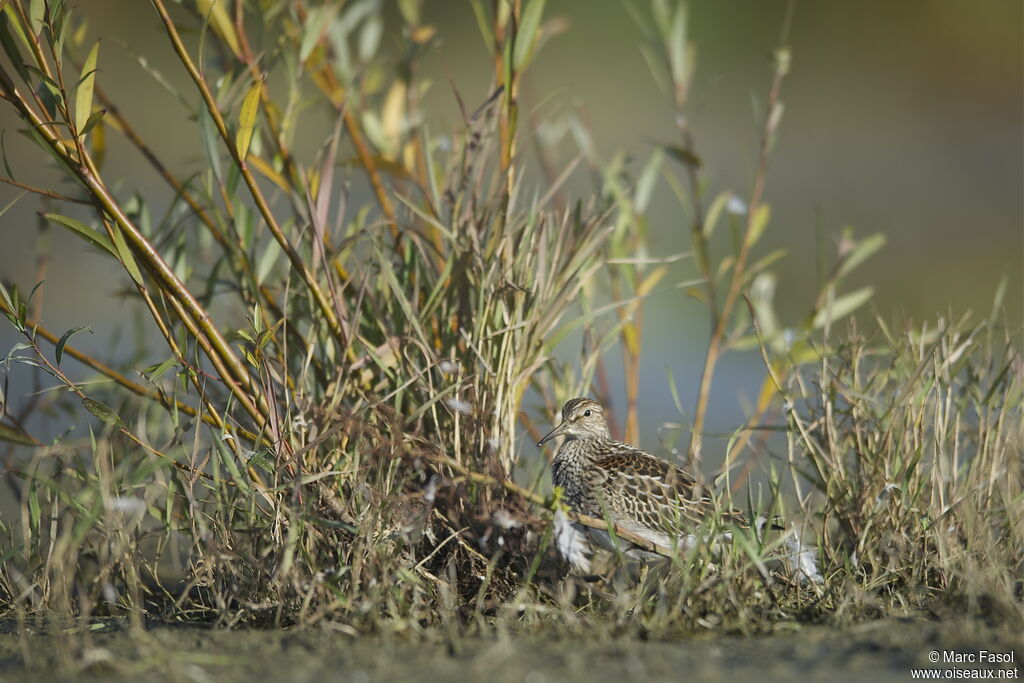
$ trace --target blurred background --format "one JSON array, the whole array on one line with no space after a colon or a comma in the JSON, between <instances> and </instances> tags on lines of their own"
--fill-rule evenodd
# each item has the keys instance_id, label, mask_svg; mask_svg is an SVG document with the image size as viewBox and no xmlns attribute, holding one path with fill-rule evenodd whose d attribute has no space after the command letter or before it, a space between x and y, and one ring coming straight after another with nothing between
<instances>
[{"instance_id":1,"label":"blurred background","mask_svg":"<svg viewBox=\"0 0 1024 683\"><path fill-rule=\"evenodd\" d=\"M842 228L853 225L859 237L884 231L888 245L857 272L849 286L875 285L874 312L896 326L974 312L977 319L988 316L999 281L1006 277L1006 322L1018 333L1024 313L1024 3L997 0L873 0L854 3L797 2L788 36L794 63L781 92L786 109L769 171L766 194L773 216L759 254L785 247L790 255L777 265L777 307L782 325L796 325L810 308L825 267L833 260ZM678 143L671 103L658 88L638 47L644 39L622 2L550 0L545 15L563 17L566 31L547 43L527 73L521 109L541 122L574 114L587 124L598 152L605 158L625 149L638 169L658 143ZM689 29L697 60L690 110L696 150L703 161L709 198L726 189L747 197L754 175L765 95L788 4L761 0L721 0L691 4ZM186 175L202 163L199 133L182 105L138 64L143 60L189 101L197 101L148 2L90 0L77 8L93 36L102 38L98 82L179 175ZM52 254L42 294L44 323L55 332L88 324L95 334L77 336L73 343L102 357L139 367L166 357L163 348L136 348L133 343L134 311L118 294L127 280L100 256L66 233L50 230ZM706 307L669 284L694 276L691 262L682 262L646 304L640 401L642 444L654 448L660 423L681 420L671 401L665 370L672 370L689 418L708 336ZM452 83L472 110L490 95L491 66L468 4L436 1L426 3L426 20L439 28L440 44L421 65L433 85L423 104L433 133L462 130ZM741 423L764 375L759 354L729 354L720 365L707 429L729 433ZM39 202L26 196L1 216L0 276L27 291L34 285ZM150 168L110 130L105 175L144 192L157 217L173 198ZM651 253L662 255L689 249L688 223L670 189L660 182L649 213ZM19 181L50 187L56 182L37 149L20 136L8 106L0 109L8 161ZM331 123L326 115L296 147L312 159ZM31 387L17 371L6 391L14 406ZM350 207L372 201L361 179L353 177ZM571 198L586 197L593 189L583 173L571 184ZM0 349L4 354L18 339L5 324L0 327ZM614 390L622 387L616 354L608 361ZM0 186L0 206L6 206L20 191ZM706 451L724 449L724 441L706 441ZM868 324L873 311L862 308L858 320ZM569 361L576 350L567 346L559 354ZM389 32L384 48L401 38Z\"/></svg>"}]
</instances>

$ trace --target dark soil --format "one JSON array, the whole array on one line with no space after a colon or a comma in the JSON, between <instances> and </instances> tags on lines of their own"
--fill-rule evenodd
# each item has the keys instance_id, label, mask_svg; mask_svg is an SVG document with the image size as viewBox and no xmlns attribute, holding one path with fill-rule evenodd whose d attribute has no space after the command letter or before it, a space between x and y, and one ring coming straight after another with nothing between
<instances>
[{"instance_id":1,"label":"dark soil","mask_svg":"<svg viewBox=\"0 0 1024 683\"><path fill-rule=\"evenodd\" d=\"M648 681L721 680L731 683L792 680L811 681L908 681L916 668L991 669L995 678L1020 679L1021 641L992 635L996 632L982 625L951 627L931 621L907 618L871 622L843 630L821 626L786 628L766 637L700 636L670 642L650 640L566 637L556 634L476 637L447 642L439 633L436 642L415 642L378 636L357 637L324 629L286 630L227 630L157 624L139 632L119 625L96 625L90 634L35 635L8 622L0 635L0 681L170 681L267 683L273 681L449 681L482 680L487 682ZM979 658L980 651L1000 653L1013 662L943 663L943 658ZM939 678L986 677L986 672L940 671ZM928 661L931 652L940 652L937 665Z\"/></svg>"}]
</instances>

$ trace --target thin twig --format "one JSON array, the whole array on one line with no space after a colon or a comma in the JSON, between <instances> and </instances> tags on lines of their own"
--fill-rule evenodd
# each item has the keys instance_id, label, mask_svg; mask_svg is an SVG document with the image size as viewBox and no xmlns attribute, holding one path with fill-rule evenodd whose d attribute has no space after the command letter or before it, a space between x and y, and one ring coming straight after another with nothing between
<instances>
[{"instance_id":1,"label":"thin twig","mask_svg":"<svg viewBox=\"0 0 1024 683\"><path fill-rule=\"evenodd\" d=\"M775 69L768 96L766 117L761 139L758 167L748 207L746 227L732 273L729 288L711 335L702 372L694 418L690 448L690 458L698 470L702 452L702 439L706 414L710 398L710 391L717 362L725 347L727 330L733 309L746 278L746 265L753 240L753 235L761 204L766 180L768 163L772 142L779 123L779 97L782 81L789 68L789 53L784 47L777 51Z\"/></svg>"},{"instance_id":2,"label":"thin twig","mask_svg":"<svg viewBox=\"0 0 1024 683\"><path fill-rule=\"evenodd\" d=\"M92 202L88 200L80 199L61 194L52 190L40 188L30 185L5 177L0 177L0 183L6 184L23 189L29 192L61 201L78 204L91 206Z\"/></svg>"}]
</instances>

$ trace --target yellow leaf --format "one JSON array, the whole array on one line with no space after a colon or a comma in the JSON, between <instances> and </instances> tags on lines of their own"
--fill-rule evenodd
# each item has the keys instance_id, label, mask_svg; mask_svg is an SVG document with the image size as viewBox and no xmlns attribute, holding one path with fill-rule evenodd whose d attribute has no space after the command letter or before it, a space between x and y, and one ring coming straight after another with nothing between
<instances>
[{"instance_id":1,"label":"yellow leaf","mask_svg":"<svg viewBox=\"0 0 1024 683\"><path fill-rule=\"evenodd\" d=\"M756 243L763 233L769 221L771 212L769 204L761 204L751 218L751 222L749 231L747 235L747 241L748 245L752 245Z\"/></svg>"},{"instance_id":2,"label":"yellow leaf","mask_svg":"<svg viewBox=\"0 0 1024 683\"><path fill-rule=\"evenodd\" d=\"M636 292L637 296L644 296L650 293L656 285L668 271L667 265L661 265L650 272L637 287Z\"/></svg>"},{"instance_id":3,"label":"yellow leaf","mask_svg":"<svg viewBox=\"0 0 1024 683\"><path fill-rule=\"evenodd\" d=\"M241 52L237 35L227 8L227 0L197 0L197 7L203 18L208 17L211 25L216 33L236 56L240 56Z\"/></svg>"},{"instance_id":4,"label":"yellow leaf","mask_svg":"<svg viewBox=\"0 0 1024 683\"><path fill-rule=\"evenodd\" d=\"M631 321L624 324L622 331L622 335L627 348L628 353L632 356L635 356L639 354L639 340L636 326Z\"/></svg>"},{"instance_id":5,"label":"yellow leaf","mask_svg":"<svg viewBox=\"0 0 1024 683\"><path fill-rule=\"evenodd\" d=\"M436 33L436 28L431 25L421 25L414 28L411 33L410 37L413 42L419 44L423 44L429 41Z\"/></svg>"},{"instance_id":6,"label":"yellow leaf","mask_svg":"<svg viewBox=\"0 0 1024 683\"><path fill-rule=\"evenodd\" d=\"M319 186L321 177L319 171L315 168L311 168L307 174L307 183L310 194L314 199L318 196Z\"/></svg>"},{"instance_id":7,"label":"yellow leaf","mask_svg":"<svg viewBox=\"0 0 1024 683\"><path fill-rule=\"evenodd\" d=\"M253 135L259 104L261 85L258 80L252 84L243 101L239 117L239 126L236 141L236 149L239 160L244 161Z\"/></svg>"},{"instance_id":8,"label":"yellow leaf","mask_svg":"<svg viewBox=\"0 0 1024 683\"><path fill-rule=\"evenodd\" d=\"M767 407L778 391L774 381L770 375L765 378L765 379L762 385L758 400L758 408L762 410Z\"/></svg>"},{"instance_id":9,"label":"yellow leaf","mask_svg":"<svg viewBox=\"0 0 1024 683\"><path fill-rule=\"evenodd\" d=\"M329 71L326 69L320 69L312 73L311 79L320 91L328 98L335 107L340 107L345 101L345 89L336 86L334 80L328 77Z\"/></svg>"},{"instance_id":10,"label":"yellow leaf","mask_svg":"<svg viewBox=\"0 0 1024 683\"><path fill-rule=\"evenodd\" d=\"M398 145L405 121L406 85L402 80L395 80L386 97L381 114L381 127L387 141L388 149L385 156L391 160L395 160L398 149Z\"/></svg>"},{"instance_id":11,"label":"yellow leaf","mask_svg":"<svg viewBox=\"0 0 1024 683\"><path fill-rule=\"evenodd\" d=\"M814 347L810 345L805 341L800 340L796 343L789 354L791 362L795 365L801 365L820 361L821 355L816 351Z\"/></svg>"},{"instance_id":12,"label":"yellow leaf","mask_svg":"<svg viewBox=\"0 0 1024 683\"><path fill-rule=\"evenodd\" d=\"M247 161L260 173L282 190L287 192L289 189L286 180L265 161L262 157L255 156Z\"/></svg>"},{"instance_id":13,"label":"yellow leaf","mask_svg":"<svg viewBox=\"0 0 1024 683\"><path fill-rule=\"evenodd\" d=\"M415 146L410 142L403 147L402 154L402 163L405 169L415 169Z\"/></svg>"},{"instance_id":14,"label":"yellow leaf","mask_svg":"<svg viewBox=\"0 0 1024 683\"><path fill-rule=\"evenodd\" d=\"M101 119L92 129L90 138L91 142L91 147L93 159L95 164L98 169L102 169L105 158L105 123Z\"/></svg>"}]
</instances>

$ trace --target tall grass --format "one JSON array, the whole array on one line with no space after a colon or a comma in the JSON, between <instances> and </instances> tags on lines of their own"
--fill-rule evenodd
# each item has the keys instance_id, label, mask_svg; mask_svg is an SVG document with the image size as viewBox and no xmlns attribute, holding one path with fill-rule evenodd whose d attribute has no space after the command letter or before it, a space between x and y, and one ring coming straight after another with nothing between
<instances>
[{"instance_id":1,"label":"tall grass","mask_svg":"<svg viewBox=\"0 0 1024 683\"><path fill-rule=\"evenodd\" d=\"M539 146L547 181L539 190L525 181L527 120L519 111L519 85L539 49L556 31L539 0L471 4L495 67L491 93L477 101L456 91L464 117L456 129L438 134L425 125L416 65L437 38L417 2L403 2L391 26L377 2L317 6L287 1L152 5L195 93L182 96L205 154L205 165L189 178L176 177L105 92L98 46L80 43L79 20L63 2L11 0L0 14L2 96L67 182L60 191L4 180L70 208L45 211L45 220L82 238L116 264L165 347L149 368L115 369L73 347L74 333L49 332L31 294L8 283L0 291L0 306L23 339L6 361L31 366L60 389L18 413L6 404L0 434L9 443L7 473L20 513L5 522L0 594L9 613L90 617L107 614L254 623L333 623L354 632L546 622L588 628L598 624L663 632L707 628L755 631L799 615L853 615L962 601L1020 622L1022 373L1016 338L993 319L892 332L881 322L871 335L836 323L866 302L871 290L843 291L844 277L883 243L848 237L805 320L788 328L777 323L771 302L773 254L756 253L771 216L764 195L790 55L780 47L769 84L755 183L744 200L728 190L707 201L702 165L685 113L694 68L684 5L657 1L641 21L654 74L671 98L680 141L657 150L634 177L620 158L600 160L577 121L580 157L560 170ZM772 461L772 499L752 502L804 521L803 539L816 537L826 583L805 586L772 569L787 560L787 542L737 531L728 549L700 548L632 576L613 569L596 585L568 575L552 544L551 520L559 499L513 477L522 435L536 436L563 399L595 388L608 401L604 352L618 345L626 374L623 435L636 438L643 300L666 275L668 261L644 255L645 212L660 177L678 193L700 279L682 286L708 304L712 331L691 430L690 461L701 470L703 425L716 366L727 351L760 348L768 371L755 410L731 441L721 479L741 497L750 463L772 447L755 428L777 414L788 424L786 456ZM176 198L164 221L154 222L145 199L101 171L106 135L121 134L162 177ZM26 425L29 411L65 405L90 424L89 437L41 440ZM311 100L330 120L315 158L303 159L292 147ZM553 347L578 330L587 341L576 370L552 362ZM592 197L568 200L567 182L584 162L598 181ZM368 183L374 204L352 208L346 182L352 176ZM711 246L719 223L733 230L732 250L719 256ZM402 36L400 55L382 54L381 34ZM105 389L84 382L97 374L111 381ZM795 499L778 494L791 478Z\"/></svg>"}]
</instances>

